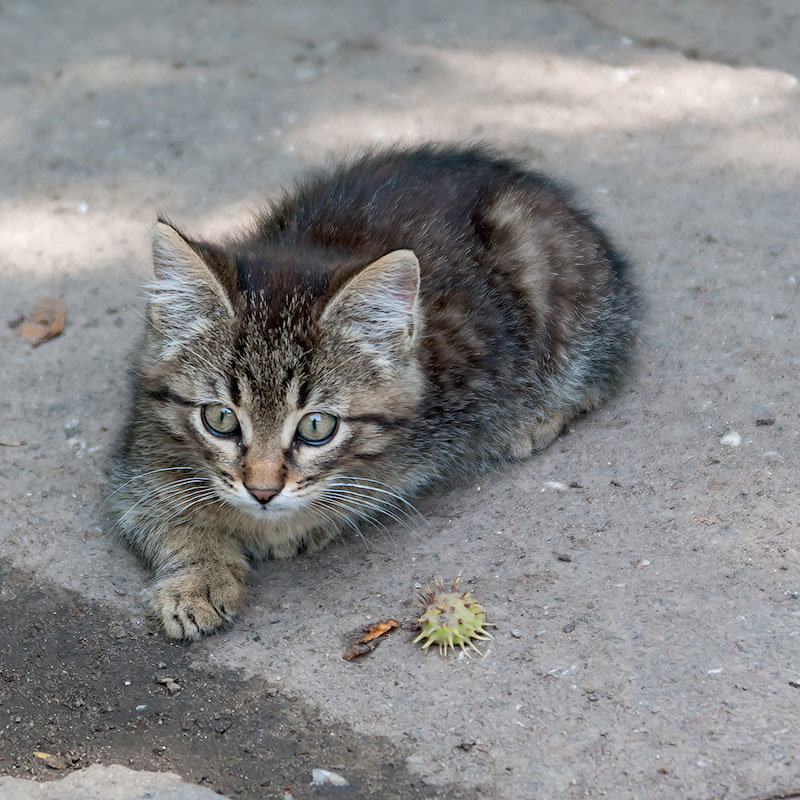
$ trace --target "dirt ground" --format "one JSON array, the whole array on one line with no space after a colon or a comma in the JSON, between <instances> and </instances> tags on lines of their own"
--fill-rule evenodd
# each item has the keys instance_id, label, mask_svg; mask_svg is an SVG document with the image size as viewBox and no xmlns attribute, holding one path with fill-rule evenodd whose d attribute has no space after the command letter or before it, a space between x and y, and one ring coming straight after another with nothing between
<instances>
[{"instance_id":1,"label":"dirt ground","mask_svg":"<svg viewBox=\"0 0 800 800\"><path fill-rule=\"evenodd\" d=\"M98 763L168 771L236 798L381 797L747 800L800 796L800 402L800 226L800 10L792 0L573 0L267 2L230 0L53 3L22 0L0 4L0 312L2 347L0 478L0 774L43 781ZM616 400L570 429L544 455L420 503L425 525L349 538L318 554L262 565L252 576L249 605L234 629L189 647L164 640L144 604L145 571L108 533L102 510L106 461L125 406L125 357L142 322L139 284L148 274L148 231L159 210L199 236L234 226L306 166L356 145L430 139L486 139L571 182L632 259L648 305L635 375ZM414 616L413 589L434 575L460 573L498 626L483 659L425 657L401 630L357 662L341 658L356 629L381 618ZM19 319L44 295L65 297L68 321L62 335L34 349L19 336ZM332 769L350 780L350 789L310 788L312 768ZM57 756L50 767L34 751Z\"/></svg>"}]
</instances>

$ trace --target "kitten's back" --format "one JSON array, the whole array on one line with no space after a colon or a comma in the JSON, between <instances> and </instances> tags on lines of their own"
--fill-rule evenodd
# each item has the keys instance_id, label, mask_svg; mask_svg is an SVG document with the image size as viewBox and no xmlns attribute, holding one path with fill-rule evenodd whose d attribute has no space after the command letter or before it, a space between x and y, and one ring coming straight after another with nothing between
<instances>
[{"instance_id":1,"label":"kitten's back","mask_svg":"<svg viewBox=\"0 0 800 800\"><path fill-rule=\"evenodd\" d=\"M532 173L512 159L496 156L479 147L464 149L429 146L416 149L371 153L307 178L260 219L252 244L305 255L307 264L320 258L325 276L321 284L338 286L353 267L397 249L414 250L420 262L424 344L419 351L430 389L420 409L416 447L435 448L452 463L485 462L489 447L520 457L546 446L572 416L597 406L612 392L625 370L632 344L637 301L629 280L627 263L588 215L572 204L569 193L541 174ZM455 434L440 423L448 414L459 421ZM483 449L474 443L488 438Z\"/></svg>"}]
</instances>

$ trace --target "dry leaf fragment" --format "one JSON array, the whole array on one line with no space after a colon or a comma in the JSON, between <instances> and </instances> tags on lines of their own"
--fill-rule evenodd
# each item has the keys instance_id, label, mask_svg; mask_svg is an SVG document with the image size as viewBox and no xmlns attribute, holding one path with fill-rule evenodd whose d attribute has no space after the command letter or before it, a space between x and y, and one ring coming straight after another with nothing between
<instances>
[{"instance_id":1,"label":"dry leaf fragment","mask_svg":"<svg viewBox=\"0 0 800 800\"><path fill-rule=\"evenodd\" d=\"M176 679L172 677L165 677L157 676L155 679L155 683L165 686L170 696L178 692L182 689L181 683Z\"/></svg>"},{"instance_id":2,"label":"dry leaf fragment","mask_svg":"<svg viewBox=\"0 0 800 800\"><path fill-rule=\"evenodd\" d=\"M349 661L373 651L378 646L379 642L377 639L372 639L374 640L365 643L361 642L356 643L343 654L343 658Z\"/></svg>"},{"instance_id":3,"label":"dry leaf fragment","mask_svg":"<svg viewBox=\"0 0 800 800\"><path fill-rule=\"evenodd\" d=\"M19 334L32 345L36 346L60 334L64 329L66 318L66 306L64 298L44 297L35 304L33 311L19 326Z\"/></svg>"},{"instance_id":4,"label":"dry leaf fragment","mask_svg":"<svg viewBox=\"0 0 800 800\"><path fill-rule=\"evenodd\" d=\"M38 758L43 760L46 766L52 769L59 770L66 769L67 765L65 760L59 756L50 754L45 752L34 751L33 755Z\"/></svg>"},{"instance_id":5,"label":"dry leaf fragment","mask_svg":"<svg viewBox=\"0 0 800 800\"><path fill-rule=\"evenodd\" d=\"M375 623L365 628L365 634L359 641L359 643L366 643L383 635L394 628L398 627L399 623L394 618L389 618L389 619Z\"/></svg>"},{"instance_id":6,"label":"dry leaf fragment","mask_svg":"<svg viewBox=\"0 0 800 800\"><path fill-rule=\"evenodd\" d=\"M390 617L389 619L375 623L363 628L364 635L342 655L345 660L352 660L373 651L380 643L379 638L389 631L399 626L398 620Z\"/></svg>"}]
</instances>

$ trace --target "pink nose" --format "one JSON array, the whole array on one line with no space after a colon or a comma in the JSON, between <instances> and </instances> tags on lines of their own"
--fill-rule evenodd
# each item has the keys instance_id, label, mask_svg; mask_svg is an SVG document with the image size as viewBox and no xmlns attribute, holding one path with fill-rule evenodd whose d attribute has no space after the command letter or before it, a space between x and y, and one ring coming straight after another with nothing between
<instances>
[{"instance_id":1,"label":"pink nose","mask_svg":"<svg viewBox=\"0 0 800 800\"><path fill-rule=\"evenodd\" d=\"M267 504L272 498L280 493L281 488L269 488L265 489L249 487L248 485L247 490L262 504Z\"/></svg>"}]
</instances>

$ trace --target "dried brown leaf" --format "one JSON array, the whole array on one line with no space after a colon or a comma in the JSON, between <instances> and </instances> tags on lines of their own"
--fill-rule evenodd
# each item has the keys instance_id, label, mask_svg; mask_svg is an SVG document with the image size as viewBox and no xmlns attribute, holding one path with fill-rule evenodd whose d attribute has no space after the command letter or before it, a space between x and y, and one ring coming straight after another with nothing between
<instances>
[{"instance_id":1,"label":"dried brown leaf","mask_svg":"<svg viewBox=\"0 0 800 800\"><path fill-rule=\"evenodd\" d=\"M44 761L45 765L51 769L60 770L66 769L67 765L66 761L61 756L49 754L49 753L38 751L34 751L33 755L38 758Z\"/></svg>"},{"instance_id":2,"label":"dried brown leaf","mask_svg":"<svg viewBox=\"0 0 800 800\"><path fill-rule=\"evenodd\" d=\"M365 635L358 641L361 643L366 643L383 635L399 625L398 621L390 617L389 619L375 623L365 628Z\"/></svg>"},{"instance_id":3,"label":"dried brown leaf","mask_svg":"<svg viewBox=\"0 0 800 800\"><path fill-rule=\"evenodd\" d=\"M64 298L44 297L36 303L31 314L23 320L19 326L19 334L32 345L36 346L57 336L63 331L66 320L66 306Z\"/></svg>"},{"instance_id":4,"label":"dried brown leaf","mask_svg":"<svg viewBox=\"0 0 800 800\"><path fill-rule=\"evenodd\" d=\"M350 661L373 651L378 646L379 642L376 638L368 642L358 642L348 649L343 655L343 659Z\"/></svg>"}]
</instances>

